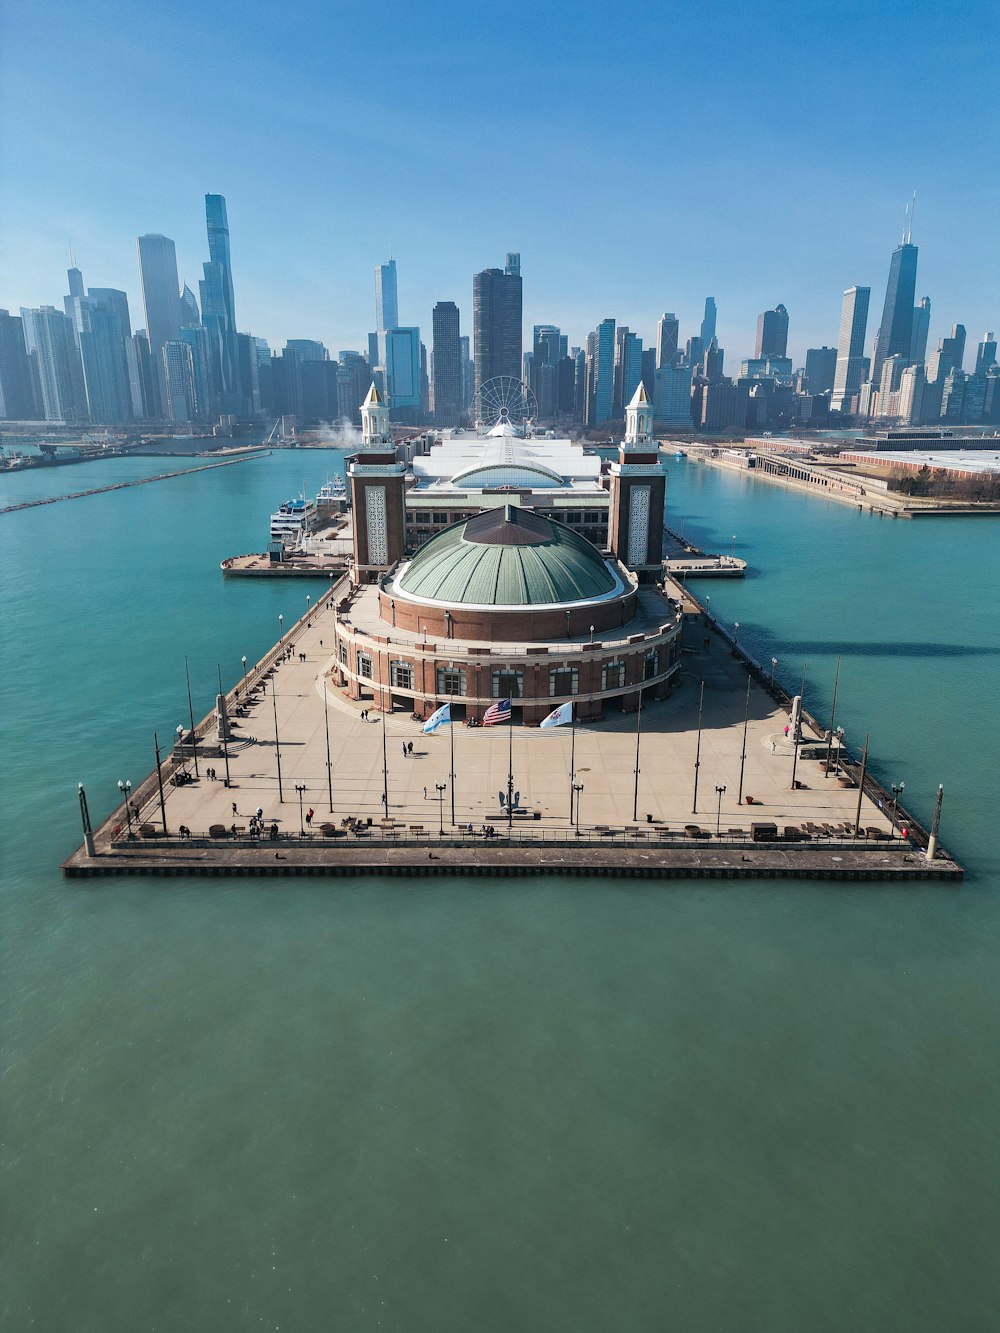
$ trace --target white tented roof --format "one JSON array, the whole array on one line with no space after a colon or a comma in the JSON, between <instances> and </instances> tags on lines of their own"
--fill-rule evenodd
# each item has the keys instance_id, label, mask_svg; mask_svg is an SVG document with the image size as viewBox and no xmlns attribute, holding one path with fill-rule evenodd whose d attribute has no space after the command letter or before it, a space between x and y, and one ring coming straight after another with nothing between
<instances>
[{"instance_id":1,"label":"white tented roof","mask_svg":"<svg viewBox=\"0 0 1000 1333\"><path fill-rule=\"evenodd\" d=\"M417 491L482 490L512 487L522 489L600 490L600 459L594 454L585 453L582 445L568 439L520 438L509 429L496 431L485 437L474 434L456 434L433 446L428 455L415 457L412 465Z\"/></svg>"}]
</instances>

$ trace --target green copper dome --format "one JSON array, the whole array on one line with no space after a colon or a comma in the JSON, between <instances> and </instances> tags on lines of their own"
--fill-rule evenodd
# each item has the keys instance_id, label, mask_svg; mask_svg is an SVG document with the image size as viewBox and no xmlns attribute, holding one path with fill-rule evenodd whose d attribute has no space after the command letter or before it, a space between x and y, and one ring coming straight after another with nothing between
<instances>
[{"instance_id":1,"label":"green copper dome","mask_svg":"<svg viewBox=\"0 0 1000 1333\"><path fill-rule=\"evenodd\" d=\"M435 603L506 607L521 607L584 602L607 598L623 591L623 585L595 547L576 532L535 512L510 505L487 511L446 529L424 545L396 581L398 592Z\"/></svg>"}]
</instances>

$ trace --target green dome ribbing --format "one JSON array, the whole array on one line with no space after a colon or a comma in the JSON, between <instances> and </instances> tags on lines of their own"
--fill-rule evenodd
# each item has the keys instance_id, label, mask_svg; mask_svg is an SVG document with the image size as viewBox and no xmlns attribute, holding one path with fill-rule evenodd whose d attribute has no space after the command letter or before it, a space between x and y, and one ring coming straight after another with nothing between
<instances>
[{"instance_id":1,"label":"green dome ribbing","mask_svg":"<svg viewBox=\"0 0 1000 1333\"><path fill-rule=\"evenodd\" d=\"M446 529L422 547L396 584L400 592L439 603L520 607L591 601L608 596L618 588L618 582L598 550L587 540L569 528L537 513L508 505L501 509L487 511Z\"/></svg>"}]
</instances>

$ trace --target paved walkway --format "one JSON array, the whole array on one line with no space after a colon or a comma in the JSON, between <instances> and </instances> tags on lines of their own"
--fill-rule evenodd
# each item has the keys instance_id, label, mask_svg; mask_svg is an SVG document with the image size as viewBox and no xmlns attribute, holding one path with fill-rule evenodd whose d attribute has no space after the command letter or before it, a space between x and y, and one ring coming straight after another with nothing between
<instances>
[{"instance_id":1,"label":"paved walkway","mask_svg":"<svg viewBox=\"0 0 1000 1333\"><path fill-rule=\"evenodd\" d=\"M235 718L228 763L232 786L226 789L224 758L200 757L200 779L184 787L165 786L168 829L173 835L183 823L197 835L218 824L243 828L257 808L284 833L300 832L300 812L314 811L313 827L353 816L377 824L383 817L383 736L387 763L388 816L406 826L421 825L430 833L451 825L449 728L426 737L407 713L361 719L361 707L349 701L323 674L332 667L333 606L316 613L295 644L292 659L283 662L244 715ZM763 689L752 683L742 792L754 798L753 807L738 802L747 672L716 634L709 635L697 617L689 616L685 632L681 684L669 700L647 704L642 711L637 821L678 830L693 822L706 830L749 829L752 822L854 826L858 792L823 776L818 762L799 759L797 771L803 789L791 790L793 754L783 735L786 718ZM508 748L512 744L514 784L523 806L541 818L519 823L522 830L566 828L570 821L570 728L470 728L454 727L456 823L505 825L497 794L507 788ZM599 723L581 724L576 731L576 780L580 785L580 826L624 826L633 823L637 716L616 714ZM860 825L889 831L890 820L865 797ZM700 682L705 686L696 809L694 791ZM328 722L332 777L332 817L327 776L325 718ZM277 711L283 801L279 795L274 706ZM160 826L156 798L143 811L143 819ZM219 781L208 780L206 768L215 768ZM447 786L440 803L436 787Z\"/></svg>"}]
</instances>

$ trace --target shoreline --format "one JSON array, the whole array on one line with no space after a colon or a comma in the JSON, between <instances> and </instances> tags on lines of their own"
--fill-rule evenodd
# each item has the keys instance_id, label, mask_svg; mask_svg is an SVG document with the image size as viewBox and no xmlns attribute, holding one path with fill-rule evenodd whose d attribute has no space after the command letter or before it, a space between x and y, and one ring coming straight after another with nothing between
<instances>
[{"instance_id":1,"label":"shoreline","mask_svg":"<svg viewBox=\"0 0 1000 1333\"><path fill-rule=\"evenodd\" d=\"M686 452L690 461L740 475L751 477L806 495L831 500L858 510L896 519L956 517L1000 517L1000 507L993 505L976 505L970 502L958 502L954 505L914 504L896 500L886 492L867 492L862 499L845 489L840 489L834 484L824 484L825 478L811 483L761 468L748 469L724 458L710 455L711 445L700 444L687 445ZM796 459L795 465L807 471L810 465ZM865 474L852 474L860 486ZM727 443L726 447L741 447Z\"/></svg>"}]
</instances>

